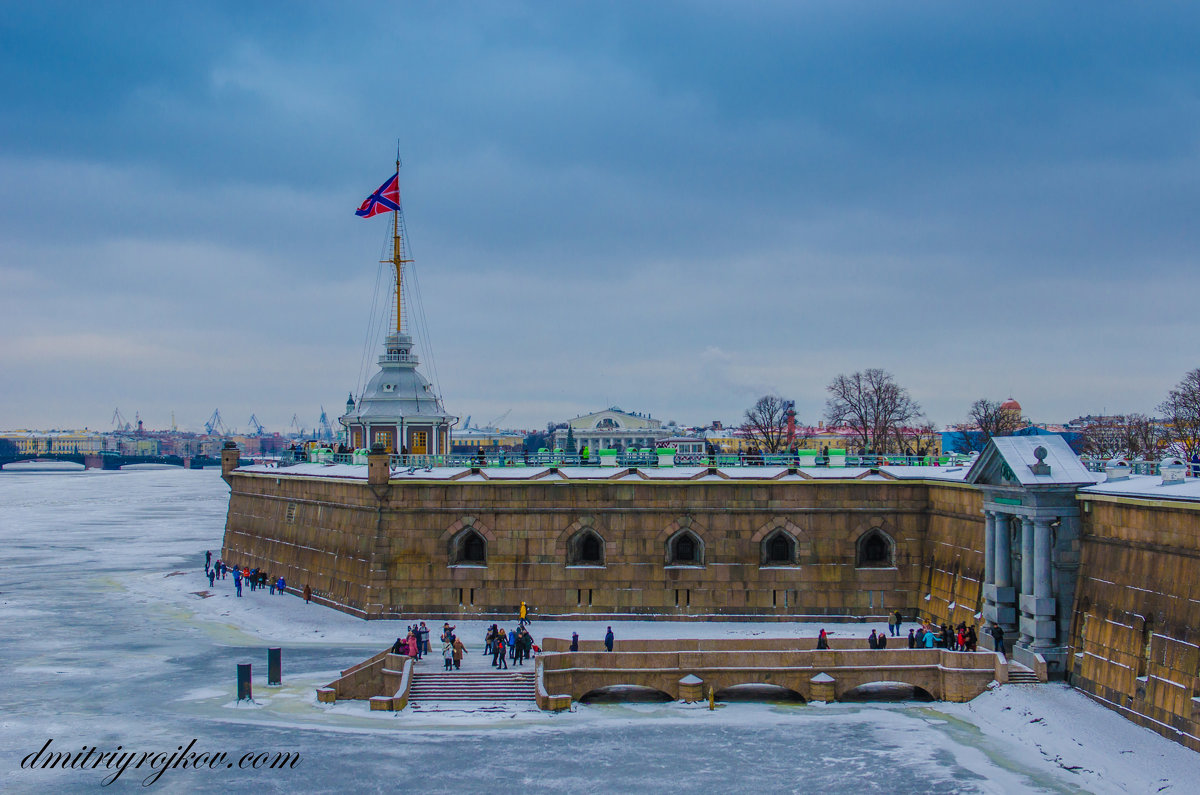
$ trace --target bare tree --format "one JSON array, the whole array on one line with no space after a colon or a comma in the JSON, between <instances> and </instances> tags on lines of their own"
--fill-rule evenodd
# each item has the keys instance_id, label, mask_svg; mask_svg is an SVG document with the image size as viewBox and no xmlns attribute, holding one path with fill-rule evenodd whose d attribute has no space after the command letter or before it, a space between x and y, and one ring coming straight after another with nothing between
<instances>
[{"instance_id":1,"label":"bare tree","mask_svg":"<svg viewBox=\"0 0 1200 795\"><path fill-rule=\"evenodd\" d=\"M940 432L934 424L929 421L919 425L902 427L897 429L896 438L898 452L905 455L922 457L935 454L940 436Z\"/></svg>"},{"instance_id":2,"label":"bare tree","mask_svg":"<svg viewBox=\"0 0 1200 795\"><path fill-rule=\"evenodd\" d=\"M1156 456L1160 453L1167 443L1161 422L1142 414L1135 413L1126 416L1125 421L1126 450L1128 454L1136 458L1151 458Z\"/></svg>"},{"instance_id":3,"label":"bare tree","mask_svg":"<svg viewBox=\"0 0 1200 795\"><path fill-rule=\"evenodd\" d=\"M1189 456L1200 452L1200 367L1187 373L1181 381L1169 392L1166 400L1157 407L1162 416L1168 442L1181 455Z\"/></svg>"},{"instance_id":4,"label":"bare tree","mask_svg":"<svg viewBox=\"0 0 1200 795\"><path fill-rule=\"evenodd\" d=\"M843 425L849 427L862 450L875 453L885 453L896 444L901 429L923 416L920 406L910 395L906 389L897 384L891 374L879 368L872 368L849 375L839 375L826 387L830 394L826 406L826 421L833 426Z\"/></svg>"},{"instance_id":5,"label":"bare tree","mask_svg":"<svg viewBox=\"0 0 1200 795\"><path fill-rule=\"evenodd\" d=\"M1012 435L1029 423L1014 410L1002 408L1003 402L980 398L973 403L969 409L967 427L960 431L967 451L981 451L991 438Z\"/></svg>"},{"instance_id":6,"label":"bare tree","mask_svg":"<svg viewBox=\"0 0 1200 795\"><path fill-rule=\"evenodd\" d=\"M754 406L745 411L745 419L739 430L747 440L769 453L776 453L786 448L789 441L787 437L787 414L793 403L774 395L766 395L758 399Z\"/></svg>"}]
</instances>

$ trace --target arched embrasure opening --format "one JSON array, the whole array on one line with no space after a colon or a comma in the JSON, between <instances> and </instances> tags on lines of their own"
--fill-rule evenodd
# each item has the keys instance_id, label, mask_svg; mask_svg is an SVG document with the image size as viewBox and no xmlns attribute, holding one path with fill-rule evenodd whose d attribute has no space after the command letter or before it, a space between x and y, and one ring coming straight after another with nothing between
<instances>
[{"instance_id":1,"label":"arched embrasure opening","mask_svg":"<svg viewBox=\"0 0 1200 795\"><path fill-rule=\"evenodd\" d=\"M768 566L779 566L794 565L796 561L796 540L787 532L781 528L773 531L762 541L761 556L761 565Z\"/></svg>"},{"instance_id":2,"label":"arched embrasure opening","mask_svg":"<svg viewBox=\"0 0 1200 795\"><path fill-rule=\"evenodd\" d=\"M896 702L907 701L930 702L935 700L932 694L920 687L908 683L893 681L883 681L863 684L843 693L840 697L839 701L862 702Z\"/></svg>"},{"instance_id":3,"label":"arched embrasure opening","mask_svg":"<svg viewBox=\"0 0 1200 795\"><path fill-rule=\"evenodd\" d=\"M861 536L857 543L856 567L890 567L895 566L894 543L890 537L879 528L873 528Z\"/></svg>"},{"instance_id":4,"label":"arched embrasure opening","mask_svg":"<svg viewBox=\"0 0 1200 795\"><path fill-rule=\"evenodd\" d=\"M612 685L590 691L577 700L581 703L596 704L621 703L660 703L669 702L674 700L670 695L654 688L635 685Z\"/></svg>"},{"instance_id":5,"label":"arched embrasure opening","mask_svg":"<svg viewBox=\"0 0 1200 795\"><path fill-rule=\"evenodd\" d=\"M568 543L568 565L581 565L604 566L604 542L597 533L589 528L585 528L573 535Z\"/></svg>"},{"instance_id":6,"label":"arched embrasure opening","mask_svg":"<svg viewBox=\"0 0 1200 795\"><path fill-rule=\"evenodd\" d=\"M450 555L451 564L461 564L486 565L487 542L474 528L467 528L454 537L451 542Z\"/></svg>"},{"instance_id":7,"label":"arched embrasure opening","mask_svg":"<svg viewBox=\"0 0 1200 795\"><path fill-rule=\"evenodd\" d=\"M685 530L678 533L668 541L667 550L667 560L669 565L703 565L703 546L700 538L689 530Z\"/></svg>"},{"instance_id":8,"label":"arched embrasure opening","mask_svg":"<svg viewBox=\"0 0 1200 795\"><path fill-rule=\"evenodd\" d=\"M781 686L767 683L747 683L727 687L717 691L715 695L716 700L724 702L755 702L778 703L805 703L805 699L800 693Z\"/></svg>"}]
</instances>

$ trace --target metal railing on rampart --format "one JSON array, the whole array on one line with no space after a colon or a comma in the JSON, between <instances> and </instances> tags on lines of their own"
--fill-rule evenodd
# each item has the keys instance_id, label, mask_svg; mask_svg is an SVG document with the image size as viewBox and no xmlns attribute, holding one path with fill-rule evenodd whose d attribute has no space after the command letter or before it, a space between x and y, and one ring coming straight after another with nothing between
<instances>
[{"instance_id":1,"label":"metal railing on rampart","mask_svg":"<svg viewBox=\"0 0 1200 795\"><path fill-rule=\"evenodd\" d=\"M460 453L429 455L411 454L390 456L390 468L407 468L426 469L436 467L470 468L533 467L613 467L627 468L682 467L809 467L850 468L897 466L961 467L971 465L972 457L961 455L936 456L844 455L832 456L793 454L661 454L656 450L645 449L637 450L630 449L613 454L592 454L588 456L560 451ZM279 465L285 467L300 463L323 463L365 465L367 452L363 449L352 453L335 452L327 447L314 450L288 450L281 453Z\"/></svg>"}]
</instances>

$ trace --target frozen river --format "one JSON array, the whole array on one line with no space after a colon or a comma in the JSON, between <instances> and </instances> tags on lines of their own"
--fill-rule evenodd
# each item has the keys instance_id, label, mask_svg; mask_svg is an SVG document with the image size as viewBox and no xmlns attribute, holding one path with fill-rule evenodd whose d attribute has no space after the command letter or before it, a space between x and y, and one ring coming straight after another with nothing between
<instances>
[{"instance_id":1,"label":"frozen river","mask_svg":"<svg viewBox=\"0 0 1200 795\"><path fill-rule=\"evenodd\" d=\"M677 704L582 705L572 713L371 713L362 705L317 706L313 688L389 642L399 631L391 622L366 622L286 596L232 598L232 579L207 599L202 567L204 549L219 554L228 490L216 471L166 471L0 474L0 634L5 685L0 691L0 787L12 791L97 790L114 769L21 769L22 760L51 742L51 752L171 752L194 741L191 752L226 753L235 767L166 770L151 787L172 792L241 790L303 792L388 791L455 792L546 790L561 792L1105 792L1188 792L1200 781L1200 756L1133 725L1062 686L1005 687L966 704L727 705L715 711ZM615 626L619 637L779 634L811 630L793 625L625 622ZM238 769L243 753L299 753L299 763L285 770ZM256 704L237 706L234 672L240 660L254 663ZM266 647L283 646L284 687L265 688ZM536 634L598 636L604 629L580 623L536 626ZM111 789L138 789L153 772L147 762L141 770L127 769ZM463 622L459 632L477 649L476 627Z\"/></svg>"}]
</instances>

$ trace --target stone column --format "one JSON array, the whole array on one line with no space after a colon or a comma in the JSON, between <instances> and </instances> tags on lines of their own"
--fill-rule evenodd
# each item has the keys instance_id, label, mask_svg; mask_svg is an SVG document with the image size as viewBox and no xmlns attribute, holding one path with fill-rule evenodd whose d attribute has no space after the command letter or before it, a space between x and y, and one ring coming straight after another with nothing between
<instances>
[{"instance_id":1,"label":"stone column","mask_svg":"<svg viewBox=\"0 0 1200 795\"><path fill-rule=\"evenodd\" d=\"M1033 619L1032 608L1027 602L1026 597L1033 597L1034 565L1035 556L1034 549L1034 533L1033 520L1029 517L1021 517L1021 592L1020 606L1021 610L1019 644L1027 646L1033 641L1032 621L1027 619Z\"/></svg>"},{"instance_id":2,"label":"stone column","mask_svg":"<svg viewBox=\"0 0 1200 795\"><path fill-rule=\"evenodd\" d=\"M985 595L984 616L987 621L997 623L1003 628L1010 643L1017 621L1015 605L1016 597L1012 583L1011 562L1010 515L1000 512L992 512L992 546L993 583L985 583L984 588Z\"/></svg>"},{"instance_id":3,"label":"stone column","mask_svg":"<svg viewBox=\"0 0 1200 795\"><path fill-rule=\"evenodd\" d=\"M985 564L984 579L984 584L995 584L995 568L996 556L995 551L996 537L996 513L992 511L985 511L985 526L984 559Z\"/></svg>"},{"instance_id":4,"label":"stone column","mask_svg":"<svg viewBox=\"0 0 1200 795\"><path fill-rule=\"evenodd\" d=\"M1056 601L1053 594L1051 574L1052 556L1050 519L1040 518L1034 521L1034 570L1032 596L1028 606L1032 619L1031 626L1034 648L1040 648L1056 646Z\"/></svg>"},{"instance_id":5,"label":"stone column","mask_svg":"<svg viewBox=\"0 0 1200 795\"><path fill-rule=\"evenodd\" d=\"M995 557L996 515L994 511L984 511L985 517L984 563L984 589L985 617L990 614L994 614Z\"/></svg>"}]
</instances>

